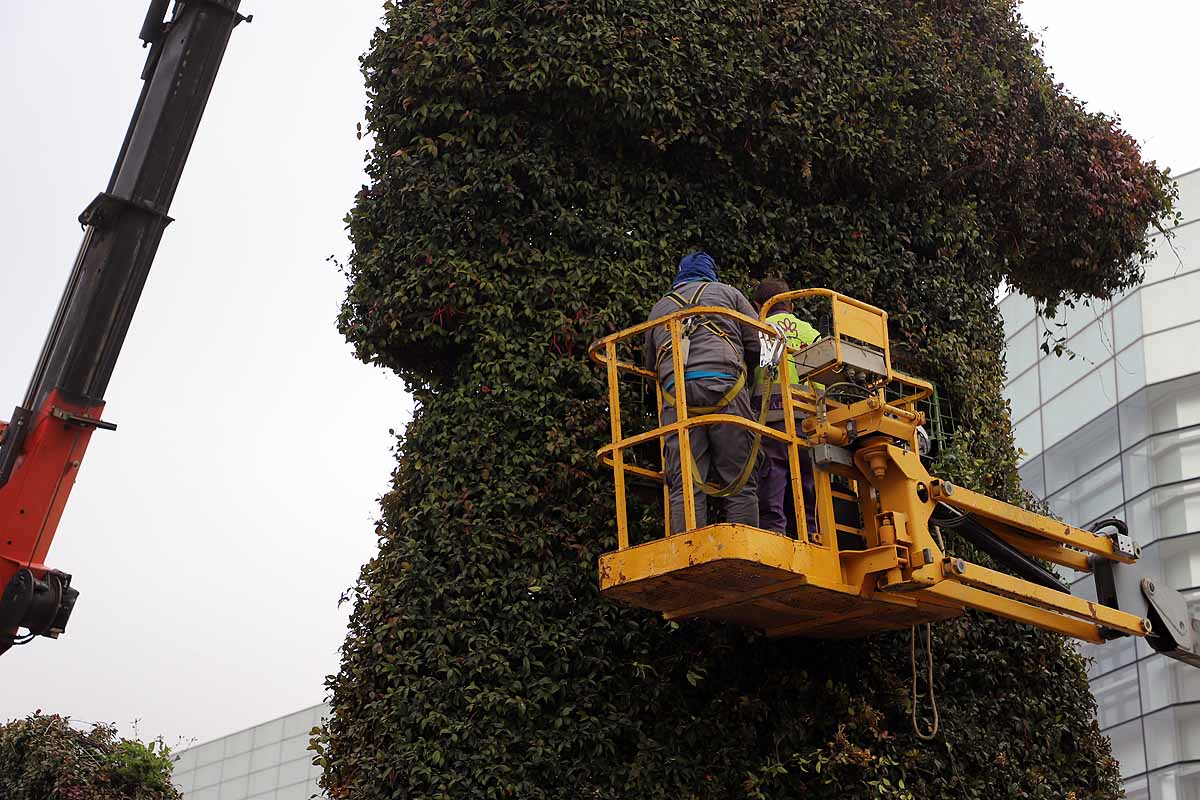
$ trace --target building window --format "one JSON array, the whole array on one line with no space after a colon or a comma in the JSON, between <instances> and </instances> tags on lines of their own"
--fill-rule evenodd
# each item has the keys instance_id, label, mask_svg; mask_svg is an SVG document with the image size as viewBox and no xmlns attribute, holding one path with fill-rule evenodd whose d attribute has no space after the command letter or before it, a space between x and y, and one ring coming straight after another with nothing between
<instances>
[{"instance_id":1,"label":"building window","mask_svg":"<svg viewBox=\"0 0 1200 800\"><path fill-rule=\"evenodd\" d=\"M1148 780L1144 777L1140 777L1125 782L1124 787L1126 800L1150 800Z\"/></svg>"},{"instance_id":2,"label":"building window","mask_svg":"<svg viewBox=\"0 0 1200 800\"><path fill-rule=\"evenodd\" d=\"M1155 800L1197 800L1200 796L1200 764L1186 764L1175 766L1152 773L1149 777L1149 784L1152 790L1151 797ZM1134 797L1130 793L1129 798Z\"/></svg>"},{"instance_id":3,"label":"building window","mask_svg":"<svg viewBox=\"0 0 1200 800\"><path fill-rule=\"evenodd\" d=\"M1200 703L1170 707L1148 715L1143 720L1146 738L1146 750L1149 755L1151 769L1167 766L1183 761L1200 760Z\"/></svg>"},{"instance_id":4,"label":"building window","mask_svg":"<svg viewBox=\"0 0 1200 800\"><path fill-rule=\"evenodd\" d=\"M1136 445L1125 453L1124 460L1125 483L1127 495L1133 497L1153 487L1200 477L1200 426L1154 436Z\"/></svg>"},{"instance_id":5,"label":"building window","mask_svg":"<svg viewBox=\"0 0 1200 800\"><path fill-rule=\"evenodd\" d=\"M1046 478L1046 491L1052 493L1071 483L1119 453L1118 417L1115 407L1097 418L1046 451L1044 458Z\"/></svg>"},{"instance_id":6,"label":"building window","mask_svg":"<svg viewBox=\"0 0 1200 800\"><path fill-rule=\"evenodd\" d=\"M1126 517L1130 532L1138 543L1144 546L1161 539L1200 531L1200 480L1193 480L1185 483L1156 488L1133 499L1126 506Z\"/></svg>"},{"instance_id":7,"label":"building window","mask_svg":"<svg viewBox=\"0 0 1200 800\"><path fill-rule=\"evenodd\" d=\"M1092 370L1110 360L1114 353L1112 338L1106 320L1101 320L1092 323L1065 342L1070 353L1061 356L1047 355L1038 362L1043 396L1049 398L1058 394Z\"/></svg>"},{"instance_id":8,"label":"building window","mask_svg":"<svg viewBox=\"0 0 1200 800\"><path fill-rule=\"evenodd\" d=\"M1018 470L1023 488L1039 499L1046 497L1045 478L1045 471L1043 467L1043 457L1039 456L1024 463Z\"/></svg>"},{"instance_id":9,"label":"building window","mask_svg":"<svg viewBox=\"0 0 1200 800\"><path fill-rule=\"evenodd\" d=\"M1036 326L1032 325L1027 325L1008 342L1005 349L1006 373L1006 380L1013 380L1034 366L1038 359L1039 353Z\"/></svg>"},{"instance_id":10,"label":"building window","mask_svg":"<svg viewBox=\"0 0 1200 800\"><path fill-rule=\"evenodd\" d=\"M1053 399L1045 403L1042 408L1044 431L1044 443L1048 447L1062 440L1099 415L1114 406L1116 402L1115 374L1113 368L1113 362L1109 360ZM1047 396L1043 383L1043 397Z\"/></svg>"},{"instance_id":11,"label":"building window","mask_svg":"<svg viewBox=\"0 0 1200 800\"><path fill-rule=\"evenodd\" d=\"M1013 426L1014 443L1020 454L1021 461L1040 454L1042 450L1042 437L1041 414L1035 413Z\"/></svg>"},{"instance_id":12,"label":"building window","mask_svg":"<svg viewBox=\"0 0 1200 800\"><path fill-rule=\"evenodd\" d=\"M1178 590L1184 590L1200 587L1200 534L1170 539L1154 544L1152 548L1153 552L1148 554L1143 550L1143 558L1149 556L1160 564L1159 568L1167 585Z\"/></svg>"},{"instance_id":13,"label":"building window","mask_svg":"<svg viewBox=\"0 0 1200 800\"><path fill-rule=\"evenodd\" d=\"M1141 291L1145 308L1153 312L1145 316L1143 327L1144 334L1150 334L1195 322L1198 318L1196 298L1200 296L1200 272L1190 272L1156 284L1143 287Z\"/></svg>"},{"instance_id":14,"label":"building window","mask_svg":"<svg viewBox=\"0 0 1200 800\"><path fill-rule=\"evenodd\" d=\"M1113 509L1120 507L1123 500L1120 459L1115 458L1077 480L1066 488L1050 496L1048 502L1055 515L1072 525L1083 527L1093 521L1111 513ZM1048 469L1048 481L1051 476Z\"/></svg>"},{"instance_id":15,"label":"building window","mask_svg":"<svg viewBox=\"0 0 1200 800\"><path fill-rule=\"evenodd\" d=\"M1121 777L1126 778L1146 771L1146 762L1145 749L1143 744L1142 725L1141 719L1132 721L1106 730L1104 734L1109 737L1112 747L1112 754L1119 761Z\"/></svg>"},{"instance_id":16,"label":"building window","mask_svg":"<svg viewBox=\"0 0 1200 800\"><path fill-rule=\"evenodd\" d=\"M1194 345L1200 335L1200 321L1180 328L1176 328L1148 336L1144 339L1146 374L1146 381L1151 384L1193 374L1200 371L1200 349Z\"/></svg>"},{"instance_id":17,"label":"building window","mask_svg":"<svg viewBox=\"0 0 1200 800\"><path fill-rule=\"evenodd\" d=\"M1196 219L1196 217L1187 220L1189 210L1185 200L1182 204L1186 223L1174 228L1175 240L1168 245L1160 234L1151 238L1156 252L1155 257L1146 265L1144 285L1149 285L1161 281L1174 279L1193 271L1197 267L1195 254L1200 251L1200 226L1185 224ZM1183 258L1182 264L1176 253L1181 254Z\"/></svg>"},{"instance_id":18,"label":"building window","mask_svg":"<svg viewBox=\"0 0 1200 800\"><path fill-rule=\"evenodd\" d=\"M1121 403L1119 411L1123 447L1128 448L1149 436L1200 424L1200 373L1152 386Z\"/></svg>"},{"instance_id":19,"label":"building window","mask_svg":"<svg viewBox=\"0 0 1200 800\"><path fill-rule=\"evenodd\" d=\"M999 303L999 309L1002 315L1004 336L1006 340L1011 338L1017 331L1033 322L1035 315L1035 305L1032 299L1016 292L1009 292Z\"/></svg>"},{"instance_id":20,"label":"building window","mask_svg":"<svg viewBox=\"0 0 1200 800\"><path fill-rule=\"evenodd\" d=\"M1097 719L1102 729L1106 729L1138 717L1142 712L1138 685L1139 675L1137 667L1130 665L1097 678L1090 685L1098 703Z\"/></svg>"},{"instance_id":21,"label":"building window","mask_svg":"<svg viewBox=\"0 0 1200 800\"><path fill-rule=\"evenodd\" d=\"M1141 291L1136 291L1132 295L1118 303L1113 310L1114 348L1119 351L1130 345L1142 335Z\"/></svg>"},{"instance_id":22,"label":"building window","mask_svg":"<svg viewBox=\"0 0 1200 800\"><path fill-rule=\"evenodd\" d=\"M1042 318L1039 322L1044 328L1053 331L1055 336L1071 338L1076 336L1089 326L1099 321L1108 326L1109 301L1091 300L1075 301L1073 306L1063 305L1058 309L1054 318Z\"/></svg>"},{"instance_id":23,"label":"building window","mask_svg":"<svg viewBox=\"0 0 1200 800\"><path fill-rule=\"evenodd\" d=\"M1012 420L1019 420L1036 411L1040 402L1039 393L1038 370L1028 370L1018 378L1007 385L1003 391L1003 395L1010 403L1011 416Z\"/></svg>"},{"instance_id":24,"label":"building window","mask_svg":"<svg viewBox=\"0 0 1200 800\"><path fill-rule=\"evenodd\" d=\"M1114 359L1118 396L1119 400L1123 402L1132 395L1145 387L1147 382L1146 377L1144 342L1140 340L1118 353Z\"/></svg>"},{"instance_id":25,"label":"building window","mask_svg":"<svg viewBox=\"0 0 1200 800\"><path fill-rule=\"evenodd\" d=\"M1105 674L1125 665L1133 663L1136 657L1135 643L1133 639L1128 637L1114 640L1100 645L1081 642L1076 645L1084 657L1089 661L1088 672L1089 680ZM1073 589L1073 594L1085 596L1087 592ZM1090 583L1084 585L1084 589L1091 589ZM1093 590L1089 599L1095 599Z\"/></svg>"},{"instance_id":26,"label":"building window","mask_svg":"<svg viewBox=\"0 0 1200 800\"><path fill-rule=\"evenodd\" d=\"M1157 655L1138 663L1138 667L1142 689L1142 702L1146 712L1157 710L1171 705L1192 702L1200 702L1200 669L1161 655Z\"/></svg>"}]
</instances>

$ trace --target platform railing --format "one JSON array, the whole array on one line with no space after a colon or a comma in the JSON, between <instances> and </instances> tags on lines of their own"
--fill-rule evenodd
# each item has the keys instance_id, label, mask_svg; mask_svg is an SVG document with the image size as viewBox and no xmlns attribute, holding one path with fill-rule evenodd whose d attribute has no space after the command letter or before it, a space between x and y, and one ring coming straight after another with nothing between
<instances>
[{"instance_id":1,"label":"platform railing","mask_svg":"<svg viewBox=\"0 0 1200 800\"><path fill-rule=\"evenodd\" d=\"M795 529L801 537L807 529L807 513L803 490L800 447L809 448L820 442L811 441L797 420L823 416L854 416L857 405L834 400L813 388L808 380L816 375L798 375L796 383L781 387L783 431L738 415L723 413L691 415L684 390L675 392L676 421L628 436L623 430L620 395L622 377L650 379L655 385L656 406L661 420L663 393L656 373L634 360L622 360L618 351L623 346L632 346L640 355L644 338L650 330L666 326L671 337L672 373L675 387L684 387L681 343L685 319L698 316L721 317L778 340L778 330L764 321L767 311L780 301L818 296L828 298L832 307L832 332L837 361L819 373L823 377L838 377L844 341L861 342L881 350L887 371L868 399L879 413L909 419L916 403L932 394L931 384L894 371L891 365L885 311L827 289L805 289L776 296L765 304L761 319L752 318L725 307L703 306L682 309L604 337L590 345L589 356L606 369L611 433L611 442L596 453L602 462L614 470L618 550L630 547L627 496L628 475L662 484L664 536L672 535L670 497L664 471L626 462L627 451L657 440L661 464L665 464L665 440L670 433L678 436L685 532L696 528L695 481L689 431L701 425L732 424L787 445ZM835 493L828 473L813 463L817 532L812 543L837 549L836 522L833 502ZM887 400L886 386L901 386L901 397ZM785 347L782 358L790 360L804 348ZM826 542L820 532L833 532Z\"/></svg>"}]
</instances>

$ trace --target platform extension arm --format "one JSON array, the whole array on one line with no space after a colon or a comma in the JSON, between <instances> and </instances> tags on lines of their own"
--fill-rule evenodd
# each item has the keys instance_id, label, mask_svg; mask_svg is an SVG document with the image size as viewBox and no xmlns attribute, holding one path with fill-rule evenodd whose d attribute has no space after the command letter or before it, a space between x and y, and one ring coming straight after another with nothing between
<instances>
[{"instance_id":1,"label":"platform extension arm","mask_svg":"<svg viewBox=\"0 0 1200 800\"><path fill-rule=\"evenodd\" d=\"M804 424L810 442L842 450L851 477L872 483L877 499L863 498L864 519L875 513L875 527L899 543L906 563L881 575L879 588L891 591L915 591L935 603L941 599L1019 620L1095 642L1126 635L1143 636L1157 652L1200 667L1200 622L1191 617L1183 597L1158 580L1138 560L1140 552L1121 520L1106 520L1097 526L1107 534L1084 530L940 480L930 474L910 443L919 420L889 404L881 393L876 402L852 403L838 414L820 415ZM887 367L860 361L859 374L874 375L878 387L893 378L885 312L823 290L801 290L780 297L826 294L833 297L835 323L841 304L845 321L830 335L837 352L826 369L844 370L858 343L873 345ZM947 556L931 534L931 525L957 534L1015 574L1010 575ZM1075 597L1039 560L1095 575L1098 601Z\"/></svg>"},{"instance_id":2,"label":"platform extension arm","mask_svg":"<svg viewBox=\"0 0 1200 800\"><path fill-rule=\"evenodd\" d=\"M1141 553L1121 519L1109 519L1096 524L1097 531L1085 531L958 487L942 484L939 491L941 505L964 515L974 529L966 528L972 542L982 546L990 533L993 542L1012 546L1017 553L1028 554L1025 562L1038 566L1029 555L1093 574L1097 593L1097 606L1141 617L1141 633L1154 650L1170 657L1200 667L1200 621L1190 615L1184 596L1167 586L1138 560ZM1120 629L1101 627L1101 634L1106 640L1125 634ZM1011 560L1001 560L1017 572L1017 565Z\"/></svg>"},{"instance_id":3,"label":"platform extension arm","mask_svg":"<svg viewBox=\"0 0 1200 800\"><path fill-rule=\"evenodd\" d=\"M101 419L104 395L164 230L171 220L168 211L233 28L246 18L239 14L240 0L179 0L171 20L165 20L169 0L152 0L139 36L150 49L142 76L144 84L108 186L83 210L84 237L23 402L7 424L0 423L0 654L39 635L55 637L64 630L78 594L67 575L43 564L93 430L115 428ZM29 632L18 638L21 627Z\"/></svg>"},{"instance_id":4,"label":"platform extension arm","mask_svg":"<svg viewBox=\"0 0 1200 800\"><path fill-rule=\"evenodd\" d=\"M915 454L879 438L862 443L853 454L856 464L877 489L881 518L902 522L915 552L935 547L939 557L914 559L920 566L879 588L891 591L909 591L1018 620L1096 643L1127 635L1144 637L1154 650L1175 659L1200 667L1200 622L1190 616L1184 597L1164 585L1139 562L1140 551L1120 520L1106 520L1099 526L1108 533L1084 530L931 477ZM930 534L930 525L961 536L1016 574L1011 575L944 555ZM1038 559L1080 571L1093 572L1097 587L1097 601L1073 596Z\"/></svg>"}]
</instances>

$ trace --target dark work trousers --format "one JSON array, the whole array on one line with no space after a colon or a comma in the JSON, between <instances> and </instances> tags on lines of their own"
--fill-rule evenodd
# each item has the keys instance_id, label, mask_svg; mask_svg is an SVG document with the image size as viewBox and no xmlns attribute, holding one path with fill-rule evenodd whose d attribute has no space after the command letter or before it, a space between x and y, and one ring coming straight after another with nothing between
<instances>
[{"instance_id":1,"label":"dark work trousers","mask_svg":"<svg viewBox=\"0 0 1200 800\"><path fill-rule=\"evenodd\" d=\"M707 524L706 497L699 488L699 481L706 481L724 488L738 477L751 454L753 432L747 428L730 424L699 425L690 430L690 443L692 455L700 474L693 473L696 516L696 528ZM672 532L685 531L680 453L678 437L669 433L665 438L664 468L669 489ZM759 523L759 509L756 491L756 470L752 470L749 479L740 491L724 499L725 516L728 522L758 527ZM734 383L734 378L701 378L685 382L689 416L695 416L689 409L715 405ZM743 389L726 407L715 413L726 413L751 418L749 394ZM666 406L662 413L661 424L669 424L678 420L675 406Z\"/></svg>"},{"instance_id":2,"label":"dark work trousers","mask_svg":"<svg viewBox=\"0 0 1200 800\"><path fill-rule=\"evenodd\" d=\"M761 447L763 454L758 470L758 490L760 525L763 529L796 535L794 504L790 486L788 447L785 443L763 436ZM802 493L806 513L808 534L816 533L815 485L809 448L800 447L799 453ZM769 422L769 427L781 431L785 430L785 423L781 420Z\"/></svg>"}]
</instances>

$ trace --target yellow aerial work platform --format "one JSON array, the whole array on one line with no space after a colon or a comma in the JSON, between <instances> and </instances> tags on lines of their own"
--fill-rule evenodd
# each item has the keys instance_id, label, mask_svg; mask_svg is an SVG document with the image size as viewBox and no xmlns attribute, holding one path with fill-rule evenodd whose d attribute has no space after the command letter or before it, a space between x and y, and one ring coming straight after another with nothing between
<instances>
[{"instance_id":1,"label":"yellow aerial work platform","mask_svg":"<svg viewBox=\"0 0 1200 800\"><path fill-rule=\"evenodd\" d=\"M598 454L614 471L618 549L600 558L600 590L605 597L663 613L669 619L696 617L759 629L778 637L852 638L954 617L970 607L1097 643L1122 635L1144 636L1157 651L1199 666L1200 623L1192 619L1182 598L1136 566L1140 551L1120 520L1107 520L1108 534L1084 530L953 485L930 474L921 458L918 430L925 420L919 404L931 395L931 384L893 369L885 311L825 288L779 294L764 305L764 313L780 302L818 299L829 304L830 335L803 349L786 348L774 327L723 307L693 306L613 334L591 345L590 356L606 368L612 439ZM728 413L688 414L685 392L676 392L677 421L631 435L622 432L621 378L647 379L657 387L657 376L633 357L650 329L663 325L670 331L675 385L682 385L685 320L696 316L728 318L759 332L764 352L793 360L798 382L781 388L784 431ZM662 464L664 439L704 425L738 425L787 445L796 537L733 523L697 527L693 492L683 491L684 532L671 535L670 504ZM663 530L632 543L626 492L635 483L659 488L663 505ZM949 554L941 541L941 531L954 531L1017 575L986 568ZM1042 562L1096 574L1098 602L1073 596ZM682 485L704 484L690 453L690 435L679 439ZM805 509L800 453L813 467L815 509ZM814 514L817 534L804 535L808 513ZM637 456L647 449L658 451L657 459Z\"/></svg>"},{"instance_id":2,"label":"yellow aerial work platform","mask_svg":"<svg viewBox=\"0 0 1200 800\"><path fill-rule=\"evenodd\" d=\"M879 631L908 628L915 624L952 617L960 613L960 607L923 603L908 594L881 592L867 580L866 570L895 563L894 552L846 551L846 571L830 575L824 550L786 536L746 526L717 524L607 554L601 558L600 579L604 596L630 604L663 612L668 619L699 617L765 630L771 636L801 635L822 638L854 638Z\"/></svg>"}]
</instances>

